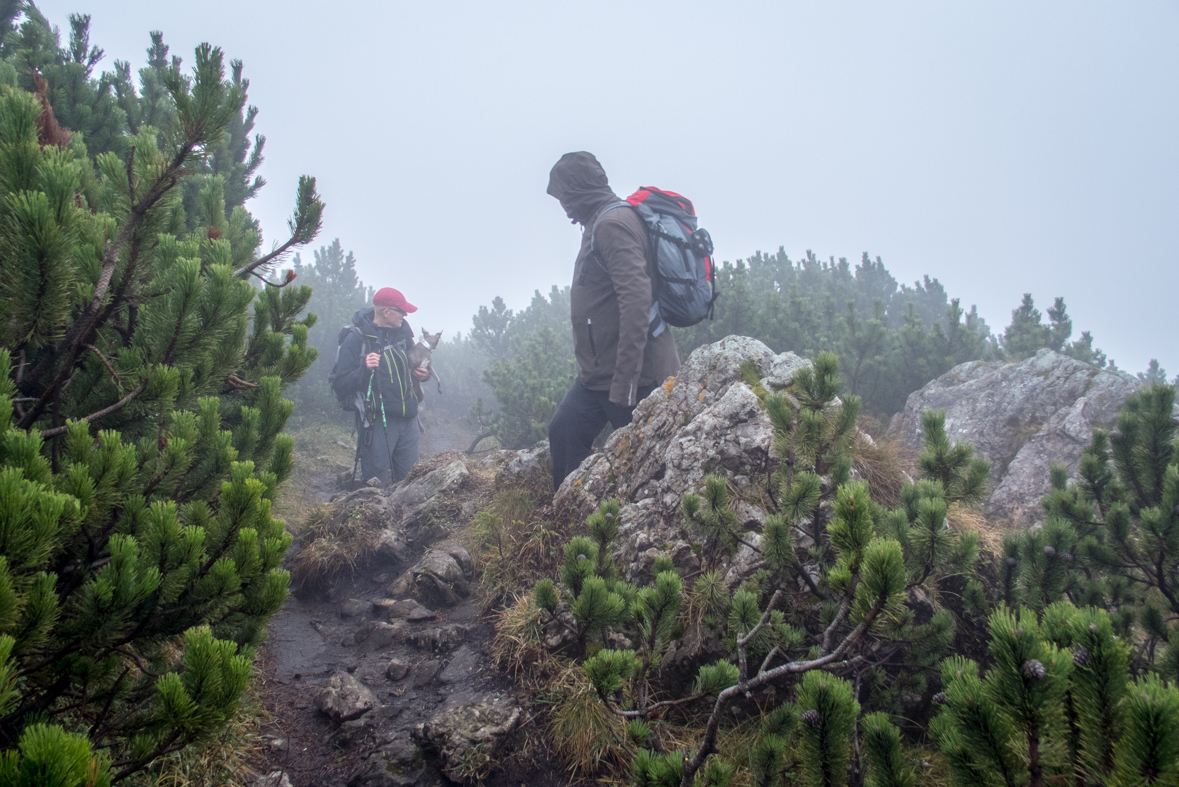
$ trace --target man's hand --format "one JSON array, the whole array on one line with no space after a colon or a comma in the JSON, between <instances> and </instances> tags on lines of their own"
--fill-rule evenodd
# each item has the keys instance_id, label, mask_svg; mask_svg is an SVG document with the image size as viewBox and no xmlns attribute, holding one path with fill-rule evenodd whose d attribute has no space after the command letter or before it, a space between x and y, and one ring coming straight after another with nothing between
<instances>
[{"instance_id":1,"label":"man's hand","mask_svg":"<svg viewBox=\"0 0 1179 787\"><path fill-rule=\"evenodd\" d=\"M428 379L431 374L427 368L417 367L412 370L413 377L420 381Z\"/></svg>"},{"instance_id":2,"label":"man's hand","mask_svg":"<svg viewBox=\"0 0 1179 787\"><path fill-rule=\"evenodd\" d=\"M630 423L635 406L630 406L618 404L609 400L603 408L610 422L616 428L622 428Z\"/></svg>"},{"instance_id":3,"label":"man's hand","mask_svg":"<svg viewBox=\"0 0 1179 787\"><path fill-rule=\"evenodd\" d=\"M365 358L365 364L368 369L375 369L379 365L380 357L377 353L369 353Z\"/></svg>"}]
</instances>

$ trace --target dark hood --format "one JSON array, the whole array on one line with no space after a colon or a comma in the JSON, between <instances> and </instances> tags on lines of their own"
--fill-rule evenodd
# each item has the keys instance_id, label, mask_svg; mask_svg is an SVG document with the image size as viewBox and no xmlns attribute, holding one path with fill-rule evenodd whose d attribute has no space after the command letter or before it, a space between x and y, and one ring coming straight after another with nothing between
<instances>
[{"instance_id":1,"label":"dark hood","mask_svg":"<svg viewBox=\"0 0 1179 787\"><path fill-rule=\"evenodd\" d=\"M565 153L551 170L547 193L558 199L570 218L585 225L604 204L620 200L609 186L606 174L596 158L588 152Z\"/></svg>"}]
</instances>

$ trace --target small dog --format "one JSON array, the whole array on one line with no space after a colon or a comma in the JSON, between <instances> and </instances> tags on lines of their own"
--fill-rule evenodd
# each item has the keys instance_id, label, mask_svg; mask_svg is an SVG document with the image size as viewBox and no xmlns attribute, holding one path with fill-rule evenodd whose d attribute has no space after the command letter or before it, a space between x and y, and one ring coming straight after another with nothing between
<instances>
[{"instance_id":1,"label":"small dog","mask_svg":"<svg viewBox=\"0 0 1179 787\"><path fill-rule=\"evenodd\" d=\"M428 371L430 376L425 379L434 379L437 383L438 393L443 393L440 379L432 367L431 359L432 353L439 343L442 332L431 334L423 329L421 338L407 354L411 372L415 369L424 369ZM420 381L414 376L413 381L413 391L416 398L420 403L425 397Z\"/></svg>"}]
</instances>

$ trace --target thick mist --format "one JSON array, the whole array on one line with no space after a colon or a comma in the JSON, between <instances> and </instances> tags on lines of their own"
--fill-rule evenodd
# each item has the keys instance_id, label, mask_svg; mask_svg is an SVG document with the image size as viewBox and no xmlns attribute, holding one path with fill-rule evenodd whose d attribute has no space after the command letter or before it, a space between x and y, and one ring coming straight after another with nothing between
<instances>
[{"instance_id":1,"label":"thick mist","mask_svg":"<svg viewBox=\"0 0 1179 787\"><path fill-rule=\"evenodd\" d=\"M298 175L315 174L328 207L323 235L354 251L365 283L397 286L422 307L421 323L452 332L471 329L470 315L497 295L523 309L534 291L567 284L578 235L544 191L549 166L566 150L589 149L600 158L620 194L651 183L691 195L724 260L784 249L792 258L880 256L902 283L934 275L994 326L1005 326L1026 291L1043 307L1063 295L1074 321L1123 368L1137 373L1155 356L1172 375L1179 371L1172 300L1179 278L1170 259L1179 237L1179 157L1172 134L1179 118L1179 9L1162 1L1114 6L1000 3L968 8L925 3L901 8L862 3L806 7L759 2L736 9L701 3L573 6L533 3L433 5L345 3L332 6L207 3L200 6L107 0L82 6L53 0L40 7L63 28L70 11L93 14L92 39L107 51L101 68L120 58L142 66L149 28L163 30L174 55L188 56L205 39L244 61L260 132L269 136L262 173L270 183L251 204L270 241L281 236Z\"/></svg>"}]
</instances>

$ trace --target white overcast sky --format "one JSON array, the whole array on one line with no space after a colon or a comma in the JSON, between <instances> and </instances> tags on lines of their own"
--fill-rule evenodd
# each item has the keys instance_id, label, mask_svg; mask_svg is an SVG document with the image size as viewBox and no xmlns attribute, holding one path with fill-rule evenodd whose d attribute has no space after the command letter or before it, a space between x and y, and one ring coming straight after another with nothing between
<instances>
[{"instance_id":1,"label":"white overcast sky","mask_svg":"<svg viewBox=\"0 0 1179 787\"><path fill-rule=\"evenodd\" d=\"M267 248L283 234L299 174L313 174L328 208L319 246L337 238L356 255L365 282L398 287L420 308L414 327L466 331L478 306L501 294L511 307L524 307L535 290L569 282L579 235L545 191L548 170L563 152L585 149L599 156L618 194L652 184L690 195L724 260L784 248L793 260L812 250L821 257L879 256L901 282L932 275L1001 331L1026 291L1044 312L1056 295L1065 296L1077 335L1086 328L1123 369L1140 372L1154 356L1174 375L1179 371L1179 264L1179 5L1175 2L606 2L258 2L127 0L44 0L39 6L65 33L69 12L92 14L92 41L107 50L102 68L121 58L142 67L152 28L191 66L193 47L206 40L244 62L260 132L267 136L264 192L249 205L265 226Z\"/></svg>"}]
</instances>

